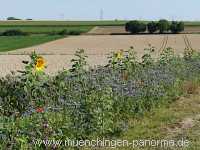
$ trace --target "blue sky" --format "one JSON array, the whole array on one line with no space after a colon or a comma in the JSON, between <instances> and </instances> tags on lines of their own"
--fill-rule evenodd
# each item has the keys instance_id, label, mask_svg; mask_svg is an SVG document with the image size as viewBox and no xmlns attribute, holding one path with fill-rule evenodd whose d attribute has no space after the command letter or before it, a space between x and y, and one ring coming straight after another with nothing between
<instances>
[{"instance_id":1,"label":"blue sky","mask_svg":"<svg viewBox=\"0 0 200 150\"><path fill-rule=\"evenodd\" d=\"M8 16L12 16L20 18L47 19L55 19L60 20L58 19L75 20L96 20L100 18L100 10L103 9L103 18L108 20L109 19L136 19L155 20L159 19L164 18L172 20L200 20L200 0L1 0L0 19L4 19L8 17Z\"/></svg>"}]
</instances>

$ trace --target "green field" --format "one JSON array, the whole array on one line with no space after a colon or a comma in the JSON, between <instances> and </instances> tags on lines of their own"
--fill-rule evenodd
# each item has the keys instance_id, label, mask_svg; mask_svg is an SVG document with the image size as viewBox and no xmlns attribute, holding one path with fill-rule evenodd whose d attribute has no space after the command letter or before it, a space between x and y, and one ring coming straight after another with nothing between
<instances>
[{"instance_id":1,"label":"green field","mask_svg":"<svg viewBox=\"0 0 200 150\"><path fill-rule=\"evenodd\" d=\"M109 26L118 25L123 25L128 21L124 21L118 20L120 21L0 21L0 26L107 26L111 25Z\"/></svg>"},{"instance_id":2,"label":"green field","mask_svg":"<svg viewBox=\"0 0 200 150\"><path fill-rule=\"evenodd\" d=\"M16 49L23 48L31 46L40 44L51 41L64 37L62 36L56 35L52 36L46 35L32 35L30 36L12 36L8 37L0 36L0 52L3 52Z\"/></svg>"},{"instance_id":3,"label":"green field","mask_svg":"<svg viewBox=\"0 0 200 150\"><path fill-rule=\"evenodd\" d=\"M97 26L113 26L120 25L118 26L124 25L126 21L0 21L0 32L3 32L10 29L19 29L25 32L31 33L34 34L46 34L54 32L58 32L63 30L65 29L71 31L79 31L82 33L88 32L90 30L94 27Z\"/></svg>"},{"instance_id":4,"label":"green field","mask_svg":"<svg viewBox=\"0 0 200 150\"><path fill-rule=\"evenodd\" d=\"M43 34L47 34L56 33L66 29L66 30L71 31L78 31L81 33L85 33L92 29L93 27L98 26L107 26L120 25L124 25L126 21L0 21L0 33L5 32L3 31L14 29L18 29L24 32L30 33L34 35L29 36L6 37L0 36L0 52L2 52L17 49L31 46L40 44L57 39L63 37L61 36L55 36L43 35ZM36 34L40 34L42 35L35 35Z\"/></svg>"},{"instance_id":5,"label":"green field","mask_svg":"<svg viewBox=\"0 0 200 150\"><path fill-rule=\"evenodd\" d=\"M188 26L200 26L200 21L185 21L185 25Z\"/></svg>"}]
</instances>

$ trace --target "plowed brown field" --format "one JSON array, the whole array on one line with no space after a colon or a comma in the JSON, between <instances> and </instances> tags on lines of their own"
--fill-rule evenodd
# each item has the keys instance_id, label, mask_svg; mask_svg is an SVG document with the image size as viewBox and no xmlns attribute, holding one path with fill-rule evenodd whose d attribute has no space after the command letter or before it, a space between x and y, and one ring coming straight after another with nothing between
<instances>
[{"instance_id":1,"label":"plowed brown field","mask_svg":"<svg viewBox=\"0 0 200 150\"><path fill-rule=\"evenodd\" d=\"M99 35L94 36L90 35L74 36L54 41L44 44L32 47L17 50L4 53L1 53L0 58L0 76L4 76L12 71L22 70L24 66L21 62L23 60L28 60L29 58L27 54L29 54L33 51L35 51L39 54L44 56L48 64L47 73L54 74L58 71L64 69L62 68L67 68L71 65L70 61L74 56L75 51L78 49L85 49L85 51L88 56L88 62L91 66L96 65L102 65L107 63L107 58L108 54L112 51L117 51L120 49L127 49L133 46L138 56L142 56L144 53L144 48L147 48L150 44L156 48L155 57L165 48L170 47L174 48L175 52L179 54L183 53L184 49L189 46L196 50L200 50L200 34L188 34L186 35L182 34L174 35L170 34L168 35L163 35Z\"/></svg>"}]
</instances>

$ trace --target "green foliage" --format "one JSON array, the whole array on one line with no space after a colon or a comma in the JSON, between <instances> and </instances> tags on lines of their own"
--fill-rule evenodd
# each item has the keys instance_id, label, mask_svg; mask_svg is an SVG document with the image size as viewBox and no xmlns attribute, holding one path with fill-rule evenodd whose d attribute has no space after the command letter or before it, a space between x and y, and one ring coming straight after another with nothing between
<instances>
[{"instance_id":1,"label":"green foliage","mask_svg":"<svg viewBox=\"0 0 200 150\"><path fill-rule=\"evenodd\" d=\"M70 61L74 64L72 64L72 69L71 67L70 72L77 74L79 73L83 73L85 70L85 68L87 64L86 58L88 57L84 54L84 50L82 49L78 50L80 51L76 51L75 55L77 58L78 59L73 59Z\"/></svg>"},{"instance_id":2,"label":"green foliage","mask_svg":"<svg viewBox=\"0 0 200 150\"><path fill-rule=\"evenodd\" d=\"M158 23L157 23L153 21L151 23L150 21L147 25L147 28L149 32L150 34L151 32L151 34L156 32L158 29Z\"/></svg>"},{"instance_id":3,"label":"green foliage","mask_svg":"<svg viewBox=\"0 0 200 150\"><path fill-rule=\"evenodd\" d=\"M142 22L135 20L133 21L127 22L125 26L126 31L131 32L133 34L143 32L147 31L146 30L146 24Z\"/></svg>"},{"instance_id":4,"label":"green foliage","mask_svg":"<svg viewBox=\"0 0 200 150\"><path fill-rule=\"evenodd\" d=\"M0 135L4 139L0 141L3 149L30 149L34 147L36 149L55 149L54 145L46 146L42 143L35 145L36 140L43 140L48 139L63 140L68 139L80 140L102 138L112 138L118 136L128 129L128 122L131 117L142 115L158 105L170 102L177 97L184 94L181 87L187 81L193 81L199 78L200 71L199 67L200 61L200 54L194 51L186 50L183 58L175 55L172 49L168 48L162 51L157 61L153 58L154 54L155 48L150 46L146 51L139 62L133 47L126 51L122 50L112 54L109 58L108 66L100 66L93 68L88 68L86 59L87 57L82 49L76 52L76 58L72 60L72 68L68 70L64 70L55 76L47 76L44 71L36 69L38 61L41 57L34 53L30 56L31 62L23 62L25 65L25 70L21 71L21 75L17 76L9 76L0 79L0 105L1 103L0 112L2 125ZM66 147L55 147L61 149Z\"/></svg>"},{"instance_id":5,"label":"green foliage","mask_svg":"<svg viewBox=\"0 0 200 150\"><path fill-rule=\"evenodd\" d=\"M14 30L9 30L5 31L0 35L4 36L24 36L29 35L29 34L20 30L16 30L12 29Z\"/></svg>"},{"instance_id":6,"label":"green foliage","mask_svg":"<svg viewBox=\"0 0 200 150\"><path fill-rule=\"evenodd\" d=\"M145 49L146 53L142 56L142 62L141 63L143 67L147 67L154 64L154 58L153 60L152 55L155 51L155 47L151 47L151 46L150 44L150 48Z\"/></svg>"},{"instance_id":7,"label":"green foliage","mask_svg":"<svg viewBox=\"0 0 200 150\"><path fill-rule=\"evenodd\" d=\"M9 76L4 79L1 80L1 86L4 87L9 86L7 90L3 90L0 92L0 96L3 97L3 104L4 108L1 113L7 116L8 114L8 116L11 114L16 115L20 115L24 112L30 107L34 107L35 108L40 107L45 105L48 98L46 94L44 94L48 91L46 91L47 85L46 83L48 78L46 76L42 71L40 72L35 70L36 60L39 57L34 53L30 56L31 58L31 62L22 62L26 64L25 69L25 71L19 71L22 75L16 78L16 79Z\"/></svg>"},{"instance_id":8,"label":"green foliage","mask_svg":"<svg viewBox=\"0 0 200 150\"><path fill-rule=\"evenodd\" d=\"M160 55L159 63L163 65L165 65L170 64L174 59L175 61L176 56L175 58L175 54L172 48L167 48L165 49L164 49Z\"/></svg>"},{"instance_id":9,"label":"green foliage","mask_svg":"<svg viewBox=\"0 0 200 150\"><path fill-rule=\"evenodd\" d=\"M162 20L159 20L158 24L159 32L161 33L168 32L169 28L170 30L170 25L168 21L164 19L160 19Z\"/></svg>"},{"instance_id":10,"label":"green foliage","mask_svg":"<svg viewBox=\"0 0 200 150\"><path fill-rule=\"evenodd\" d=\"M170 28L171 32L177 34L175 33L179 33L183 31L184 31L184 23L182 22L173 21L171 25L170 24Z\"/></svg>"},{"instance_id":11,"label":"green foliage","mask_svg":"<svg viewBox=\"0 0 200 150\"><path fill-rule=\"evenodd\" d=\"M69 29L69 31L66 29L63 30L57 33L59 35L80 35L81 33L81 31L79 30L72 30L70 31Z\"/></svg>"},{"instance_id":12,"label":"green foliage","mask_svg":"<svg viewBox=\"0 0 200 150\"><path fill-rule=\"evenodd\" d=\"M59 32L57 33L60 35L68 35L68 31L65 29Z\"/></svg>"},{"instance_id":13,"label":"green foliage","mask_svg":"<svg viewBox=\"0 0 200 150\"><path fill-rule=\"evenodd\" d=\"M51 34L56 33L56 35L63 30L67 30L72 36L73 35L77 35L79 33L83 33L87 32L93 28L93 26L71 26L55 25L48 25L50 26L46 25L7 25L9 26L5 25L5 26L0 24L0 32L5 32L7 30L15 30L17 29L30 34ZM76 34L74 33L70 33L71 32L76 32Z\"/></svg>"}]
</instances>

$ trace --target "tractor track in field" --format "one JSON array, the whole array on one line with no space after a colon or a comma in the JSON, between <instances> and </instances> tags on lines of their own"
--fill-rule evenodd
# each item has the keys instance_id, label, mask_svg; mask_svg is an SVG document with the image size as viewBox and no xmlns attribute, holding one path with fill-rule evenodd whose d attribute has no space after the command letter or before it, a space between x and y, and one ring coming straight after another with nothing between
<instances>
[{"instance_id":1,"label":"tractor track in field","mask_svg":"<svg viewBox=\"0 0 200 150\"><path fill-rule=\"evenodd\" d=\"M163 51L166 47L168 42L169 36L168 35L164 36L164 37L162 41L161 48L159 49L159 53Z\"/></svg>"},{"instance_id":2,"label":"tractor track in field","mask_svg":"<svg viewBox=\"0 0 200 150\"><path fill-rule=\"evenodd\" d=\"M190 41L187 36L188 35L183 35L184 42L186 47L186 49L193 49L192 46L191 42Z\"/></svg>"}]
</instances>

